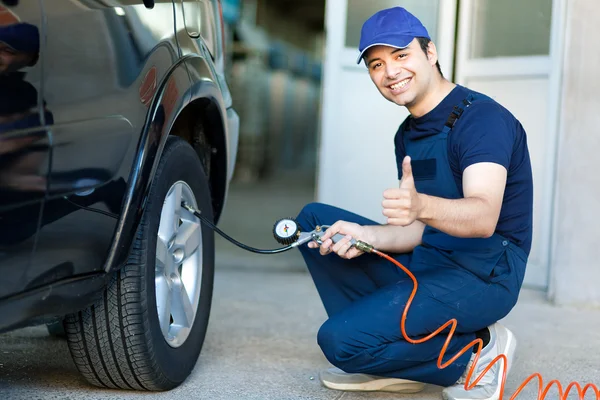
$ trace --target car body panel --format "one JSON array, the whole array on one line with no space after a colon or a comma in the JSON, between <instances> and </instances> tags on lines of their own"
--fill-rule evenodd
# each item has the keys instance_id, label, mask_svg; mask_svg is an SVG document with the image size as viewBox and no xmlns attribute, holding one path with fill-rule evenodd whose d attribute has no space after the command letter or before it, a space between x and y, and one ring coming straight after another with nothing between
<instances>
[{"instance_id":1,"label":"car body panel","mask_svg":"<svg viewBox=\"0 0 600 400\"><path fill-rule=\"evenodd\" d=\"M0 326L0 333L5 332L29 325L37 325L60 320L65 315L78 312L83 308L92 304L97 297L97 293L105 287L108 282L106 274L92 274L88 275L81 275L63 279L55 282L51 285L42 286L22 292L4 299L0 303L0 315L2 316Z\"/></svg>"},{"instance_id":2,"label":"car body panel","mask_svg":"<svg viewBox=\"0 0 600 400\"><path fill-rule=\"evenodd\" d=\"M43 50L43 42L41 36L42 14L38 2L20 2L19 6L11 7L0 6L0 272L1 276L0 297L7 295L19 287L19 283L28 280L32 253L35 247L39 222L45 196L51 149L46 131L43 127L45 116L42 110L40 93L42 78L42 68L39 55Z\"/></svg>"},{"instance_id":3,"label":"car body panel","mask_svg":"<svg viewBox=\"0 0 600 400\"><path fill-rule=\"evenodd\" d=\"M121 213L107 258L104 267L107 272L119 268L125 263L144 209L146 199L150 186L152 177L158 164L158 156L163 148L170 129L174 122L178 111L183 108L183 104L173 103L178 98L172 94L179 92L179 86L184 83L189 87L189 80L187 70L182 62L170 72L167 82L158 90L164 93L156 99L155 110L152 115L152 120L148 123L149 129L143 135L138 147L131 171ZM188 98L186 93L183 98Z\"/></svg>"},{"instance_id":4,"label":"car body panel","mask_svg":"<svg viewBox=\"0 0 600 400\"><path fill-rule=\"evenodd\" d=\"M122 202L130 182L130 172L138 145L144 132L148 113L151 106L149 93L158 88L180 56L171 23L154 23L172 13L172 5L164 2L148 10L142 3L109 7L98 1L43 0L46 23L46 51L43 58L44 70L43 96L47 110L53 114L53 124L47 124L53 147L48 193L35 251L28 274L37 281L35 287L69 277L103 270L117 224ZM177 89L182 90L188 83L180 78ZM31 282L22 282L27 287L31 287Z\"/></svg>"},{"instance_id":5,"label":"car body panel","mask_svg":"<svg viewBox=\"0 0 600 400\"><path fill-rule=\"evenodd\" d=\"M0 271L5 277L0 283L0 310L23 299L22 315L7 319L0 318L0 331L35 323L84 308L110 278L112 272L126 263L144 208L146 198L163 146L177 118L189 104L198 99L209 100L222 129L215 133L227 148L218 156L223 158L223 187L226 191L233 170L239 124L222 71L221 32L214 15L210 15L215 36L207 43L202 36L202 20L192 19L207 14L194 14L198 9L218 13L217 1L161 0L148 10L141 0L43 0L27 4L41 4L41 10L29 11L28 19L37 23L42 36L40 61L27 73L38 72L32 83L38 94L39 126L35 150L46 149L36 171L44 179L45 189L16 205L0 205L0 223L3 233L14 242L0 249ZM22 210L14 216L28 215L26 225L20 220L23 239L9 231L15 230L16 218L3 220L2 207ZM40 24L42 13L45 17L44 29ZM15 10L25 10L20 4Z\"/></svg>"}]
</instances>

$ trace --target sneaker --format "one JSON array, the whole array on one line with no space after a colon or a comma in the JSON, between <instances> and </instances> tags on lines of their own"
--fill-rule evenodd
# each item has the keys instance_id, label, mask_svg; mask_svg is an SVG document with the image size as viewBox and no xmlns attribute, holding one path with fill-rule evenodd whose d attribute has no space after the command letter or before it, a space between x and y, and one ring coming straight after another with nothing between
<instances>
[{"instance_id":1,"label":"sneaker","mask_svg":"<svg viewBox=\"0 0 600 400\"><path fill-rule=\"evenodd\" d=\"M402 393L416 393L424 390L425 384L418 382L403 379L382 377L358 373L354 374L347 373L337 368L332 368L320 373L320 381L325 387L336 390L347 391L376 391Z\"/></svg>"},{"instance_id":2,"label":"sneaker","mask_svg":"<svg viewBox=\"0 0 600 400\"><path fill-rule=\"evenodd\" d=\"M493 365L477 384L476 386L466 391L464 387L468 373L472 367L475 357L474 353L464 373L453 386L446 388L442 391L442 398L445 400L499 400L500 394L503 371L505 364L501 360ZM480 357L469 382L469 387L477 379L495 358L501 354L505 355L508 361L507 376L513 361L513 357L517 342L513 333L508 329L499 323L495 323L489 327L490 335L490 341L481 351Z\"/></svg>"}]
</instances>

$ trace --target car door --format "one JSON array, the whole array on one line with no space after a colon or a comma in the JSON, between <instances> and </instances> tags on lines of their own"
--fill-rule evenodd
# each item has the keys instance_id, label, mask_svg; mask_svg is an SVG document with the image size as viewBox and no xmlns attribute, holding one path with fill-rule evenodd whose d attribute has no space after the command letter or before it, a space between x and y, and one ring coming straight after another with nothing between
<instances>
[{"instance_id":1,"label":"car door","mask_svg":"<svg viewBox=\"0 0 600 400\"><path fill-rule=\"evenodd\" d=\"M0 299L28 288L28 283L36 284L29 280L31 255L35 247L41 211L48 183L50 148L47 134L44 126L47 122L47 115L43 112L40 97L42 77L41 56L43 51L41 10L37 1L0 1L0 275Z\"/></svg>"},{"instance_id":2,"label":"car door","mask_svg":"<svg viewBox=\"0 0 600 400\"><path fill-rule=\"evenodd\" d=\"M144 129L152 99L161 81L180 56L174 37L172 1L156 1L153 7L147 7L144 1L42 0L46 23L46 45L43 93L47 108L52 115L52 121L49 131L53 146L48 198L45 204L37 250L33 262L40 275L49 276L52 280L102 270L115 230L140 137Z\"/></svg>"}]
</instances>

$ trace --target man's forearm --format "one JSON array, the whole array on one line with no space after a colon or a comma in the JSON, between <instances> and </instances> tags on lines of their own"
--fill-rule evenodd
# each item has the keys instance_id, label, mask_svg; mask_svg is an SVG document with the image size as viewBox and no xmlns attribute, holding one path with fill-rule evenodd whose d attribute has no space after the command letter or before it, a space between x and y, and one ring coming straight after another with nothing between
<instances>
[{"instance_id":1,"label":"man's forearm","mask_svg":"<svg viewBox=\"0 0 600 400\"><path fill-rule=\"evenodd\" d=\"M499 215L494 215L490 210L490 205L486 200L476 197L456 199L447 199L419 194L423 207L417 218L424 223L443 232L456 237L472 238L473 237L489 237L494 233Z\"/></svg>"},{"instance_id":2,"label":"man's forearm","mask_svg":"<svg viewBox=\"0 0 600 400\"><path fill-rule=\"evenodd\" d=\"M367 233L369 244L373 245L378 250L386 252L401 253L411 252L414 248L420 244L425 226L422 222L416 221L408 226L381 225L369 226L365 226Z\"/></svg>"}]
</instances>

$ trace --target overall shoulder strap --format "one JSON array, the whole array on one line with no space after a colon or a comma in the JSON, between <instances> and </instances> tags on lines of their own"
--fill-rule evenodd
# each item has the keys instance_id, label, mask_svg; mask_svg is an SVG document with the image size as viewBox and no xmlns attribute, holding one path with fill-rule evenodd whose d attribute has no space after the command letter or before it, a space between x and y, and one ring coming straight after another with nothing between
<instances>
[{"instance_id":1,"label":"overall shoulder strap","mask_svg":"<svg viewBox=\"0 0 600 400\"><path fill-rule=\"evenodd\" d=\"M453 128L457 120L461 117L463 113L477 98L476 94L471 93L458 104L454 106L443 128L443 133L449 133Z\"/></svg>"}]
</instances>

